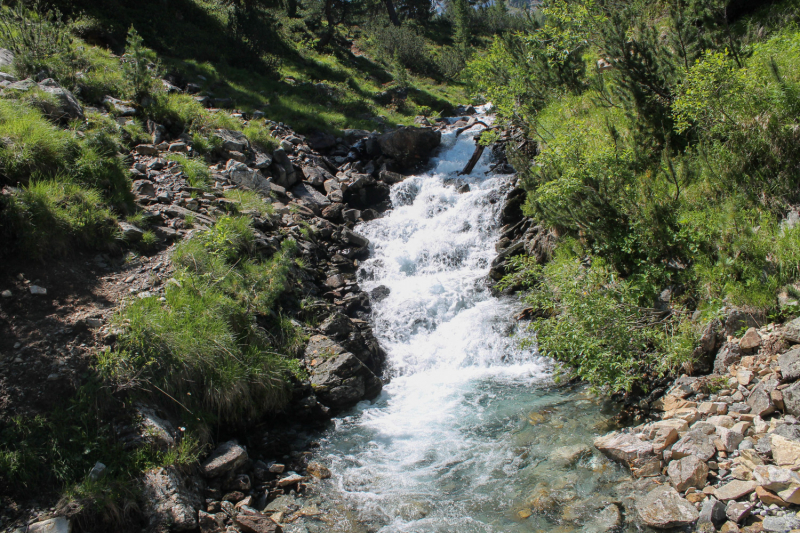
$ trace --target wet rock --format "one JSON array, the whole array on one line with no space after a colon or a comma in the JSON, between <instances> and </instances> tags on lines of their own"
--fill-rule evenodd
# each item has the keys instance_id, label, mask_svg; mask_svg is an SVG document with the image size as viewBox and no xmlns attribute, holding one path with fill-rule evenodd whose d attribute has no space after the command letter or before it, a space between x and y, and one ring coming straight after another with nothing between
<instances>
[{"instance_id":1,"label":"wet rock","mask_svg":"<svg viewBox=\"0 0 800 533\"><path fill-rule=\"evenodd\" d=\"M340 233L338 239L345 243L361 248L369 246L369 240L365 237L347 228L342 228Z\"/></svg>"},{"instance_id":2,"label":"wet rock","mask_svg":"<svg viewBox=\"0 0 800 533\"><path fill-rule=\"evenodd\" d=\"M615 504L611 504L598 512L595 518L583 526L581 530L584 533L607 533L618 530L623 524L623 518L618 506Z\"/></svg>"},{"instance_id":3,"label":"wet rock","mask_svg":"<svg viewBox=\"0 0 800 533\"><path fill-rule=\"evenodd\" d=\"M382 387L381 381L353 354L349 352L345 352L330 358L317 365L312 372L310 380L315 393L320 402L327 406L335 408L344 408L349 407L361 400L375 397L380 391Z\"/></svg>"},{"instance_id":4,"label":"wet rock","mask_svg":"<svg viewBox=\"0 0 800 533\"><path fill-rule=\"evenodd\" d=\"M32 524L27 528L27 533L71 533L72 529L72 524L66 517L57 517Z\"/></svg>"},{"instance_id":5,"label":"wet rock","mask_svg":"<svg viewBox=\"0 0 800 533\"><path fill-rule=\"evenodd\" d=\"M393 172L386 170L381 170L379 174L379 179L388 185L393 185L401 182L407 178L400 173Z\"/></svg>"},{"instance_id":6,"label":"wet rock","mask_svg":"<svg viewBox=\"0 0 800 533\"><path fill-rule=\"evenodd\" d=\"M151 470L145 473L143 484L143 493L145 504L145 514L149 520L149 530L154 531L168 527L175 531L189 531L198 527L197 509L201 508L204 502L201 496L201 487L198 481L182 473L174 467L168 467Z\"/></svg>"},{"instance_id":7,"label":"wet rock","mask_svg":"<svg viewBox=\"0 0 800 533\"><path fill-rule=\"evenodd\" d=\"M247 461L248 457L246 450L234 441L229 441L220 445L202 465L201 470L204 476L211 478L219 476L234 471L243 465Z\"/></svg>"},{"instance_id":8,"label":"wet rock","mask_svg":"<svg viewBox=\"0 0 800 533\"><path fill-rule=\"evenodd\" d=\"M256 512L251 514L238 514L233 520L236 525L245 533L282 533L282 528L269 517L259 512Z\"/></svg>"},{"instance_id":9,"label":"wet rock","mask_svg":"<svg viewBox=\"0 0 800 533\"><path fill-rule=\"evenodd\" d=\"M432 150L439 146L441 139L441 132L430 128L400 127L394 131L378 136L378 143L383 153L394 159L401 165L407 167L420 162L430 154Z\"/></svg>"},{"instance_id":10,"label":"wet rock","mask_svg":"<svg viewBox=\"0 0 800 533\"><path fill-rule=\"evenodd\" d=\"M306 468L307 472L311 475L319 479L326 479L331 477L331 471L326 467L316 462L310 462Z\"/></svg>"},{"instance_id":11,"label":"wet rock","mask_svg":"<svg viewBox=\"0 0 800 533\"><path fill-rule=\"evenodd\" d=\"M591 455L591 450L588 446L579 444L577 445L560 447L551 452L550 457L551 461L567 466L575 463L583 457Z\"/></svg>"},{"instance_id":12,"label":"wet rock","mask_svg":"<svg viewBox=\"0 0 800 533\"><path fill-rule=\"evenodd\" d=\"M709 470L707 464L694 455L690 455L680 459L671 461L668 467L668 473L670 482L677 491L684 492L690 487L701 489L705 486L706 481Z\"/></svg>"},{"instance_id":13,"label":"wet rock","mask_svg":"<svg viewBox=\"0 0 800 533\"><path fill-rule=\"evenodd\" d=\"M697 520L699 515L695 507L680 496L672 486L661 486L652 490L646 495L636 500L635 507L640 520L648 526L660 529L665 529L683 526L691 524Z\"/></svg>"},{"instance_id":14,"label":"wet rock","mask_svg":"<svg viewBox=\"0 0 800 533\"><path fill-rule=\"evenodd\" d=\"M737 500L753 492L758 484L752 481L745 481L735 480L715 489L714 490L714 495L718 500L722 501Z\"/></svg>"},{"instance_id":15,"label":"wet rock","mask_svg":"<svg viewBox=\"0 0 800 533\"><path fill-rule=\"evenodd\" d=\"M373 302L379 302L387 298L390 294L390 289L383 285L374 288L370 293L370 297Z\"/></svg>"}]
</instances>

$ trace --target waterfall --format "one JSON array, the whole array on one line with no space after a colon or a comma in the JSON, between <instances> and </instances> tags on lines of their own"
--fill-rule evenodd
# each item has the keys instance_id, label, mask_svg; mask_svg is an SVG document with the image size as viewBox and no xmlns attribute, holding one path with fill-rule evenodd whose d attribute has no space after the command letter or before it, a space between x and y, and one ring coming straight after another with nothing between
<instances>
[{"instance_id":1,"label":"waterfall","mask_svg":"<svg viewBox=\"0 0 800 533\"><path fill-rule=\"evenodd\" d=\"M515 509L524 503L529 484L550 477L530 455L543 435L526 418L531 411L564 400L545 391L552 380L550 361L529 350L520 350L512 337L518 325L512 318L520 306L516 298L495 298L487 286L487 276L498 239L503 193L511 177L488 174L490 154L487 150L470 176L457 176L474 151L475 139L483 127L477 126L459 136L452 132L443 134L442 146L429 171L409 178L391 188L393 208L385 217L360 224L355 230L371 239L373 250L358 272L359 285L368 292L382 286L388 288L388 297L373 303L374 333L388 353L387 372L391 380L374 402L365 402L336 420L318 455L334 472L330 490L353 508L371 532L446 532L529 531L533 523L521 523ZM585 418L570 417L583 428L574 434L591 443ZM598 408L586 410L597 423ZM456 191L464 182L469 185L469 192ZM553 436L549 443L558 443L561 437ZM528 458L519 448L528 447Z\"/></svg>"}]
</instances>

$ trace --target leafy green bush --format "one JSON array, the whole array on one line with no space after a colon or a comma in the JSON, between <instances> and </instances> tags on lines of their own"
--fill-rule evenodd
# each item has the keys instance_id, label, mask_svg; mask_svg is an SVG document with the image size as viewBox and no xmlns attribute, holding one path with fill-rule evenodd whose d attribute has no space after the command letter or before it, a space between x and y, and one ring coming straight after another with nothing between
<instances>
[{"instance_id":1,"label":"leafy green bush","mask_svg":"<svg viewBox=\"0 0 800 533\"><path fill-rule=\"evenodd\" d=\"M238 211L256 210L262 216L274 213L274 209L271 204L266 203L263 197L256 192L239 189L232 189L225 192L225 197L238 202Z\"/></svg>"},{"instance_id":2,"label":"leafy green bush","mask_svg":"<svg viewBox=\"0 0 800 533\"><path fill-rule=\"evenodd\" d=\"M155 54L144 46L143 40L132 25L128 33L122 68L129 96L138 102L152 93L159 82L155 75L155 66L151 66L156 60Z\"/></svg>"},{"instance_id":3,"label":"leafy green bush","mask_svg":"<svg viewBox=\"0 0 800 533\"><path fill-rule=\"evenodd\" d=\"M538 265L532 259L523 257L515 262L530 287L523 300L539 314L529 328L536 335L526 338L526 344L535 344L541 353L574 370L581 379L606 392L630 391L641 384L646 375L660 375L683 368L689 371L694 363L692 353L698 336L686 313L679 309L662 311L639 307L639 291L599 258L575 255L581 248L575 242L566 241L558 248L553 261L544 266ZM521 279L513 273L505 281L506 286Z\"/></svg>"},{"instance_id":4,"label":"leafy green bush","mask_svg":"<svg viewBox=\"0 0 800 533\"><path fill-rule=\"evenodd\" d=\"M261 324L273 311L279 296L286 288L294 241L285 241L281 251L268 260L258 260L254 248L255 243L249 219L240 217L222 217L212 228L179 245L172 258L180 268L166 292L166 303L152 296L129 303L120 311L117 322L124 330L119 343L119 351L106 353L100 364L111 377L139 384L167 408L174 410L182 406L206 422L236 422L281 407L287 399L289 368L286 358L280 354L282 348Z\"/></svg>"}]
</instances>

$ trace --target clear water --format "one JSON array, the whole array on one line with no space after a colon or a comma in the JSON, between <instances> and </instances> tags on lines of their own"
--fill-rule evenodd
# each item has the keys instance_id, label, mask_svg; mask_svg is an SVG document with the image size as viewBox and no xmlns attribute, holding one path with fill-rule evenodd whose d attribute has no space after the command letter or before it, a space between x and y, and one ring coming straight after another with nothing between
<instances>
[{"instance_id":1,"label":"clear water","mask_svg":"<svg viewBox=\"0 0 800 533\"><path fill-rule=\"evenodd\" d=\"M470 192L457 194L454 179L473 153L478 126L456 138L454 132L443 135L443 147L431 170L392 187L393 210L384 218L361 224L356 230L369 238L374 250L358 271L361 288L368 291L382 284L390 289L389 297L373 305L374 331L388 354L389 383L374 402L363 402L348 414L335 420L335 427L327 433L317 458L329 466L334 473L326 488L328 496L344 503L370 532L459 532L593 531L592 520L598 509L616 499L614 486L627 474L591 450L592 438L608 431L613 408L579 390L552 387L550 362L533 351L519 350L512 337L518 325L513 318L520 305L513 299L495 298L484 283L498 238L503 189L510 177L488 175L488 150L471 175L459 179L470 184Z\"/></svg>"}]
</instances>

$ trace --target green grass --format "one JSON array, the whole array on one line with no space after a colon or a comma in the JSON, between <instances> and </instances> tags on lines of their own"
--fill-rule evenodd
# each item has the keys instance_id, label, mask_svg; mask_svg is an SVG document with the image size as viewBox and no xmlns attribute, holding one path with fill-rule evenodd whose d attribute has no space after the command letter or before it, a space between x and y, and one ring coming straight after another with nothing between
<instances>
[{"instance_id":1,"label":"green grass","mask_svg":"<svg viewBox=\"0 0 800 533\"><path fill-rule=\"evenodd\" d=\"M273 214L275 209L269 204L265 202L263 197L253 191L249 191L238 189L232 189L225 192L225 197L238 202L238 212L252 210L256 211L262 216Z\"/></svg>"},{"instance_id":2,"label":"green grass","mask_svg":"<svg viewBox=\"0 0 800 533\"><path fill-rule=\"evenodd\" d=\"M273 137L262 119L258 121L250 121L243 130L243 132L250 142L264 151L271 152L279 147L279 140Z\"/></svg>"},{"instance_id":3,"label":"green grass","mask_svg":"<svg viewBox=\"0 0 800 533\"><path fill-rule=\"evenodd\" d=\"M193 187L205 190L209 188L211 180L211 173L205 161L201 158L191 158L182 154L170 154L168 157L169 160L177 162L181 167L188 183Z\"/></svg>"},{"instance_id":4,"label":"green grass","mask_svg":"<svg viewBox=\"0 0 800 533\"><path fill-rule=\"evenodd\" d=\"M295 335L289 331L284 340L267 326L279 295L286 291L294 241L285 241L283 249L269 259L259 259L253 248L255 242L247 217L222 217L213 228L179 245L172 256L180 269L175 276L177 283L168 284L165 303L154 297L132 301L122 308L115 322L124 329L116 351L106 353L100 361L101 367L115 380L137 380L147 396L174 412L186 414L205 423L240 422L280 407L288 400L290 367L282 345ZM279 333L286 327L277 327Z\"/></svg>"},{"instance_id":5,"label":"green grass","mask_svg":"<svg viewBox=\"0 0 800 533\"><path fill-rule=\"evenodd\" d=\"M24 186L15 194L0 201L5 203L0 213L0 219L4 222L7 238L27 254L35 258L67 253L75 249L109 249L114 246L118 231L114 214L109 210L98 192L64 180L43 180L30 183Z\"/></svg>"}]
</instances>

